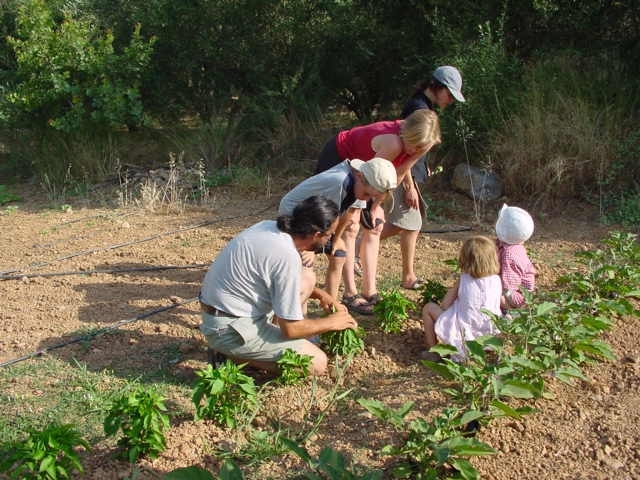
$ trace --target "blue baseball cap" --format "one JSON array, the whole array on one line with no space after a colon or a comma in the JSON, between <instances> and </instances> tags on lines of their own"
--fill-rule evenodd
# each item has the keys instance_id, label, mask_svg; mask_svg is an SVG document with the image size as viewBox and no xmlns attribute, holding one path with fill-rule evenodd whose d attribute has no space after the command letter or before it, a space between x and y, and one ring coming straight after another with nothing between
<instances>
[{"instance_id":1,"label":"blue baseball cap","mask_svg":"<svg viewBox=\"0 0 640 480\"><path fill-rule=\"evenodd\" d=\"M465 102L465 99L461 91L462 85L462 78L458 69L452 66L439 66L433 73L432 77L439 82L447 87L450 92L455 99L460 102Z\"/></svg>"}]
</instances>

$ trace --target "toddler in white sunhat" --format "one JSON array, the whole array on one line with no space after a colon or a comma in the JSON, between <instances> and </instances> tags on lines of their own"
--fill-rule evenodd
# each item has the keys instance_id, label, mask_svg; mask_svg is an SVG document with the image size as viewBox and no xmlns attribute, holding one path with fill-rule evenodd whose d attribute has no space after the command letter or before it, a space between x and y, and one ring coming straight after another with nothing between
<instances>
[{"instance_id":1,"label":"toddler in white sunhat","mask_svg":"<svg viewBox=\"0 0 640 480\"><path fill-rule=\"evenodd\" d=\"M530 238L534 230L534 223L530 214L521 208L503 204L496 223L495 228L498 239L497 243L503 294L501 301L501 307L503 311L521 307L525 304L525 298L521 292L523 288L529 291L533 291L535 287L535 279L536 271L534 266L528 257L526 249L523 244Z\"/></svg>"}]
</instances>

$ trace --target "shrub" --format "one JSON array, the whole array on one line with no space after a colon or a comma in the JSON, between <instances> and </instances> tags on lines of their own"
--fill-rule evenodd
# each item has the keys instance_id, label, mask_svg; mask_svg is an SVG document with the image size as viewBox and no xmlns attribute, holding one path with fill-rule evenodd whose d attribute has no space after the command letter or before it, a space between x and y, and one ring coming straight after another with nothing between
<instances>
[{"instance_id":1,"label":"shrub","mask_svg":"<svg viewBox=\"0 0 640 480\"><path fill-rule=\"evenodd\" d=\"M126 458L133 464L140 456L147 455L153 459L167 447L163 431L169 428L169 419L165 413L166 409L163 398L156 392L141 388L113 402L104 421L104 429L107 436L113 436L121 429L123 436L118 441L118 445L123 448Z\"/></svg>"},{"instance_id":2,"label":"shrub","mask_svg":"<svg viewBox=\"0 0 640 480\"><path fill-rule=\"evenodd\" d=\"M277 364L280 369L280 375L278 378L278 382L284 385L294 385L299 383L304 379L309 377L312 357L308 355L301 354L291 349L286 349L278 359Z\"/></svg>"},{"instance_id":3,"label":"shrub","mask_svg":"<svg viewBox=\"0 0 640 480\"><path fill-rule=\"evenodd\" d=\"M403 324L409 317L409 310L414 309L416 305L403 294L396 289L381 292L381 301L374 306L374 313L378 319L380 328L386 333L399 333L402 329Z\"/></svg>"},{"instance_id":4,"label":"shrub","mask_svg":"<svg viewBox=\"0 0 640 480\"><path fill-rule=\"evenodd\" d=\"M244 365L237 365L228 359L222 366L216 369L209 365L204 369L196 372L197 378L192 399L196 409L195 419L209 418L220 424L231 428L236 426L238 422L238 415L257 406L257 393L254 380L242 372Z\"/></svg>"},{"instance_id":5,"label":"shrub","mask_svg":"<svg viewBox=\"0 0 640 480\"><path fill-rule=\"evenodd\" d=\"M76 448L90 449L88 443L82 439L74 426L51 424L41 431L31 430L26 439L3 448L0 454L0 471L7 473L9 478L14 479L54 480L61 479L71 479L74 472L82 473L83 469Z\"/></svg>"}]
</instances>

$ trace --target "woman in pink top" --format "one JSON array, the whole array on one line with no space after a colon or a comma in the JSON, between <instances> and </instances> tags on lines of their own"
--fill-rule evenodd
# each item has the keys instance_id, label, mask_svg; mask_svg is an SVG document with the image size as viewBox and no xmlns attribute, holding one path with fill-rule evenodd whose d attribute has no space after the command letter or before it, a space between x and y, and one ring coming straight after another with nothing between
<instances>
[{"instance_id":1,"label":"woman in pink top","mask_svg":"<svg viewBox=\"0 0 640 480\"><path fill-rule=\"evenodd\" d=\"M440 142L440 131L438 117L434 112L424 109L415 112L403 120L385 121L357 127L340 132L325 145L316 167L316 173L323 171L346 159L360 159L365 161L378 156L394 163L398 177L397 181L400 188L394 194L394 202L387 213L408 230L419 230L422 224L421 199L410 173L412 167L427 151ZM384 223L385 213L379 204L373 204L371 208L371 219L363 234L361 247L363 270L362 295L346 291L342 301L353 311L363 314L371 314L378 297L376 283L377 261L380 238ZM359 224L352 224L347 231L344 239L355 242L359 228ZM345 269L353 268L355 258L346 258ZM356 250L347 248L348 253Z\"/></svg>"}]
</instances>

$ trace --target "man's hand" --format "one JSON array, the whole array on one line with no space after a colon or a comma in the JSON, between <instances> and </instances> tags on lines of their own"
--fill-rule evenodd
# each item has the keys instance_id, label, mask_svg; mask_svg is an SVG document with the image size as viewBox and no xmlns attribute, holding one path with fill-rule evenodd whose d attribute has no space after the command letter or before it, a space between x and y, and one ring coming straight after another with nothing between
<instances>
[{"instance_id":1,"label":"man's hand","mask_svg":"<svg viewBox=\"0 0 640 480\"><path fill-rule=\"evenodd\" d=\"M319 300L321 308L328 314L332 314L341 311L346 311L346 307L331 296L327 293L321 290L322 294Z\"/></svg>"},{"instance_id":2,"label":"man's hand","mask_svg":"<svg viewBox=\"0 0 640 480\"><path fill-rule=\"evenodd\" d=\"M358 325L355 319L349 313L344 305L341 305L341 309L328 317L332 320L332 326L331 330L335 331L344 330L350 328L356 329Z\"/></svg>"},{"instance_id":3,"label":"man's hand","mask_svg":"<svg viewBox=\"0 0 640 480\"><path fill-rule=\"evenodd\" d=\"M311 251L299 251L300 254L303 266L308 268L312 268L314 264L315 260L315 253Z\"/></svg>"}]
</instances>

